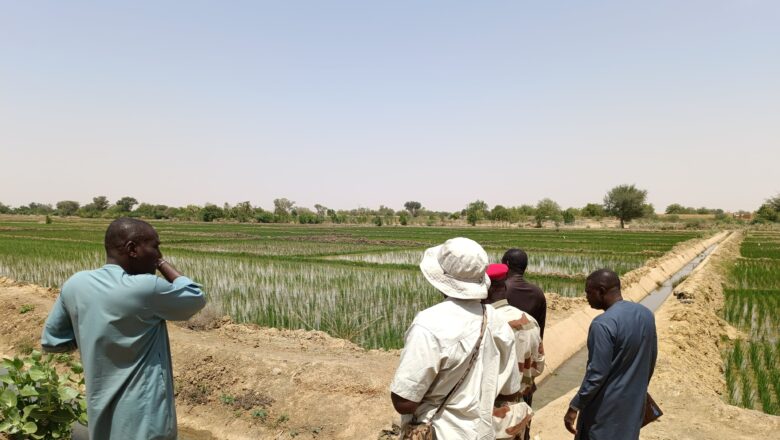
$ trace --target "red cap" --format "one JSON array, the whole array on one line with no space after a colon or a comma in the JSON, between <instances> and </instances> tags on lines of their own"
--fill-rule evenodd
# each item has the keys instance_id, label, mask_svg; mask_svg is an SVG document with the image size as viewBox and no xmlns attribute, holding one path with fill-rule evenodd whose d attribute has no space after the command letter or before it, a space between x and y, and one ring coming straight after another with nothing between
<instances>
[{"instance_id":1,"label":"red cap","mask_svg":"<svg viewBox=\"0 0 780 440\"><path fill-rule=\"evenodd\" d=\"M486 273L491 280L501 280L506 279L509 268L506 264L489 264L486 270Z\"/></svg>"}]
</instances>

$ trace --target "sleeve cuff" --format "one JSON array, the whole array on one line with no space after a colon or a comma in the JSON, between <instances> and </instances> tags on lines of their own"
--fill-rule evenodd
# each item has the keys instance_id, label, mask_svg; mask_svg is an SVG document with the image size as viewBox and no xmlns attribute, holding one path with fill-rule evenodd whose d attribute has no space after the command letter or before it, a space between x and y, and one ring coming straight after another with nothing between
<instances>
[{"instance_id":1,"label":"sleeve cuff","mask_svg":"<svg viewBox=\"0 0 780 440\"><path fill-rule=\"evenodd\" d=\"M175 288L179 288L187 286L194 286L200 288L203 286L199 284L187 277L182 275L182 276L177 277L172 283Z\"/></svg>"}]
</instances>

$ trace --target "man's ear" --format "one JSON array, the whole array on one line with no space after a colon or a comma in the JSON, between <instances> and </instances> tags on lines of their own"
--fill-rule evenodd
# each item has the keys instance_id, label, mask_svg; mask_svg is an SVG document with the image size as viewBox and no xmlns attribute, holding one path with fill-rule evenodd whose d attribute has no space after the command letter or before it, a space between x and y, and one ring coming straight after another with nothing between
<instances>
[{"instance_id":1,"label":"man's ear","mask_svg":"<svg viewBox=\"0 0 780 440\"><path fill-rule=\"evenodd\" d=\"M128 256L132 258L136 258L137 256L137 244L133 241L128 241L125 245L125 249Z\"/></svg>"}]
</instances>

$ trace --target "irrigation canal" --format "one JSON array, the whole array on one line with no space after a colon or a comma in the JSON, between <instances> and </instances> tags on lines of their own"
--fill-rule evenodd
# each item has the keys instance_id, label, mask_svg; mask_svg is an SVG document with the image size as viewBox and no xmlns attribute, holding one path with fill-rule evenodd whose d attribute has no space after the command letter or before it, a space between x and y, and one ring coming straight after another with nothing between
<instances>
[{"instance_id":1,"label":"irrigation canal","mask_svg":"<svg viewBox=\"0 0 780 440\"><path fill-rule=\"evenodd\" d=\"M588 353L587 347L583 347L538 385L538 388L533 397L533 406L536 411L580 385L585 373ZM718 245L717 243L712 245L690 261L682 268L668 279L659 287L650 293L640 302L654 312L661 306L673 291L675 286L691 273Z\"/></svg>"}]
</instances>

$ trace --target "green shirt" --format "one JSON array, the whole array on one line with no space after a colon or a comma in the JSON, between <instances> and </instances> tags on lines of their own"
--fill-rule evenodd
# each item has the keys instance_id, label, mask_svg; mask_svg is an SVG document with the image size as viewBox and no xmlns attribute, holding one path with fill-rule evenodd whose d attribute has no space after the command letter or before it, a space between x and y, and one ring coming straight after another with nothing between
<instances>
[{"instance_id":1,"label":"green shirt","mask_svg":"<svg viewBox=\"0 0 780 440\"><path fill-rule=\"evenodd\" d=\"M43 349L50 352L62 352L79 348L85 376L90 438L96 440L112 439L129 440L176 439L177 431L173 389L172 367L166 320L187 320L205 306L205 297L198 284L183 275L171 283L154 275L129 275L118 265L108 264L97 270L79 272L66 281L58 298L45 323L41 341Z\"/></svg>"}]
</instances>

